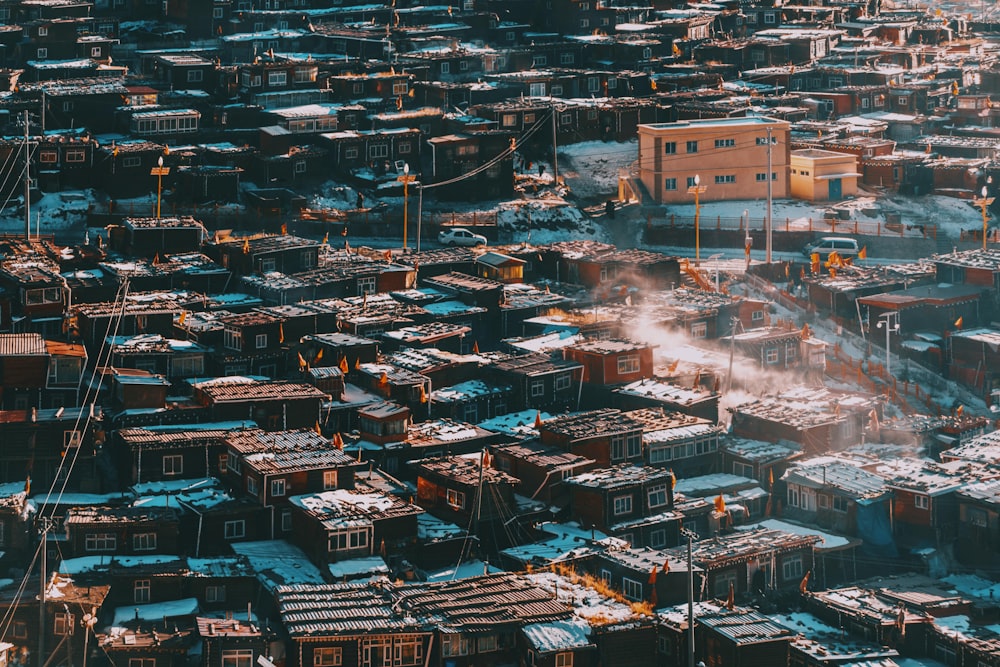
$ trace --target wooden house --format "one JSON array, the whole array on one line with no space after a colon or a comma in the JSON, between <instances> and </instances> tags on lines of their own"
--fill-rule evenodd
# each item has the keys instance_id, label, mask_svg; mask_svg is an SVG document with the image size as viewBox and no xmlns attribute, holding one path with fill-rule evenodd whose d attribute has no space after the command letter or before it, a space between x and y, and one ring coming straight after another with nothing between
<instances>
[{"instance_id":1,"label":"wooden house","mask_svg":"<svg viewBox=\"0 0 1000 667\"><path fill-rule=\"evenodd\" d=\"M565 358L579 362L583 367L583 382L599 385L613 385L624 384L652 376L653 370L653 346L624 340L600 340L584 342L565 348Z\"/></svg>"},{"instance_id":2,"label":"wooden house","mask_svg":"<svg viewBox=\"0 0 1000 667\"><path fill-rule=\"evenodd\" d=\"M528 441L497 445L491 449L493 464L496 468L511 475L518 480L516 491L523 496L539 499L553 506L566 507L569 503L569 493L563 479L598 468L597 462L581 455L570 453L556 447L546 446L534 441Z\"/></svg>"},{"instance_id":3,"label":"wooden house","mask_svg":"<svg viewBox=\"0 0 1000 667\"><path fill-rule=\"evenodd\" d=\"M194 385L194 400L207 408L211 419L218 421L248 419L253 421L268 431L311 428L320 420L320 409L323 401L329 400L329 396L311 385L282 382L214 383L210 381Z\"/></svg>"},{"instance_id":4,"label":"wooden house","mask_svg":"<svg viewBox=\"0 0 1000 667\"><path fill-rule=\"evenodd\" d=\"M565 451L581 455L594 460L603 466L642 460L642 441L643 425L626 414L614 409L604 409L578 413L547 420L538 427L541 443L558 447Z\"/></svg>"},{"instance_id":5,"label":"wooden house","mask_svg":"<svg viewBox=\"0 0 1000 667\"><path fill-rule=\"evenodd\" d=\"M324 568L331 563L355 558L396 552L399 547L411 543L417 536L417 516L423 512L421 508L400 498L384 494L370 487L362 486L352 490L340 489L297 495L289 499L292 526L291 541L301 547L317 565Z\"/></svg>"},{"instance_id":6,"label":"wooden house","mask_svg":"<svg viewBox=\"0 0 1000 667\"><path fill-rule=\"evenodd\" d=\"M610 468L602 468L563 479L570 493L570 514L583 525L591 526L625 541L634 546L646 546L661 548L677 544L679 540L682 515L674 511L673 475L667 470L649 468L628 464L623 464Z\"/></svg>"},{"instance_id":7,"label":"wooden house","mask_svg":"<svg viewBox=\"0 0 1000 667\"><path fill-rule=\"evenodd\" d=\"M67 536L66 555L75 557L89 555L125 555L165 553L178 553L179 518L176 510L167 508L91 507L78 507L70 510L64 521Z\"/></svg>"}]
</instances>

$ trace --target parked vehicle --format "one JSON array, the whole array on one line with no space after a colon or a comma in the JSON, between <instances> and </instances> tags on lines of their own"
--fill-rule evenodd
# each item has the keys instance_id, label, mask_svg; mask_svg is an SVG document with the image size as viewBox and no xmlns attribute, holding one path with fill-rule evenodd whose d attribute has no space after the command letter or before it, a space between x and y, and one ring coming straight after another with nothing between
<instances>
[{"instance_id":1,"label":"parked vehicle","mask_svg":"<svg viewBox=\"0 0 1000 667\"><path fill-rule=\"evenodd\" d=\"M464 228L448 228L440 231L438 237L439 242L445 245L454 246L467 246L471 247L483 245L487 245L487 240L485 236L474 233Z\"/></svg>"},{"instance_id":2,"label":"parked vehicle","mask_svg":"<svg viewBox=\"0 0 1000 667\"><path fill-rule=\"evenodd\" d=\"M847 237L822 237L816 241L806 244L802 251L804 255L809 256L815 253L819 255L821 259L825 259L829 257L830 253L835 251L842 257L856 257L859 251L859 245L857 240Z\"/></svg>"}]
</instances>

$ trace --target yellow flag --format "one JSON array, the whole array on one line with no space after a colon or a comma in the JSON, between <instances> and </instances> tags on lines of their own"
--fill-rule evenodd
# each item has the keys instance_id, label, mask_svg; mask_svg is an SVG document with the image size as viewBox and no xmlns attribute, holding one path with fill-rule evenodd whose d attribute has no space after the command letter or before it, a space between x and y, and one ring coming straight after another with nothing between
<instances>
[{"instance_id":1,"label":"yellow flag","mask_svg":"<svg viewBox=\"0 0 1000 667\"><path fill-rule=\"evenodd\" d=\"M178 323L179 325L183 325L186 319L187 315L187 311L182 311L181 315L180 315Z\"/></svg>"}]
</instances>

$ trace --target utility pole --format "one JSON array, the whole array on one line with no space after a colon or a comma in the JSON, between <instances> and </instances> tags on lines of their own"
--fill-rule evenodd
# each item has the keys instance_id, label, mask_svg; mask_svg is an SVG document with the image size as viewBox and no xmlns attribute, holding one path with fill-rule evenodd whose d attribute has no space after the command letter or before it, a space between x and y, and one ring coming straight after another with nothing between
<instances>
[{"instance_id":1,"label":"utility pole","mask_svg":"<svg viewBox=\"0 0 1000 667\"><path fill-rule=\"evenodd\" d=\"M681 535L687 539L688 597L688 667L695 667L695 644L694 621L694 583L692 543L698 537L696 533L686 528L681 528Z\"/></svg>"},{"instance_id":2,"label":"utility pole","mask_svg":"<svg viewBox=\"0 0 1000 667\"><path fill-rule=\"evenodd\" d=\"M553 102L552 109L552 136L553 164L553 183L556 187L558 184L558 169L557 146L557 114L555 105Z\"/></svg>"},{"instance_id":3,"label":"utility pole","mask_svg":"<svg viewBox=\"0 0 1000 667\"><path fill-rule=\"evenodd\" d=\"M885 328L886 334L886 344L885 348L886 354L886 373L891 388L891 366L890 333L898 333L900 329L899 318L899 313L895 311L891 311L880 314L877 328Z\"/></svg>"},{"instance_id":4,"label":"utility pole","mask_svg":"<svg viewBox=\"0 0 1000 667\"><path fill-rule=\"evenodd\" d=\"M30 165L29 132L29 119L28 112L24 111L24 157L25 161L24 172L24 195L26 240L31 241L30 195Z\"/></svg>"},{"instance_id":5,"label":"utility pole","mask_svg":"<svg viewBox=\"0 0 1000 667\"><path fill-rule=\"evenodd\" d=\"M730 349L726 392L729 393L732 388L733 364L734 359L735 337L735 332L737 325L740 321L739 318L734 316L732 319L732 326L730 339Z\"/></svg>"},{"instance_id":6,"label":"utility pole","mask_svg":"<svg viewBox=\"0 0 1000 667\"><path fill-rule=\"evenodd\" d=\"M772 261L772 200L773 196L772 187L773 183L772 176L772 148L773 144L772 133L772 129L769 125L767 129L767 173L766 177L767 181L766 232L766 261L769 265Z\"/></svg>"},{"instance_id":7,"label":"utility pole","mask_svg":"<svg viewBox=\"0 0 1000 667\"><path fill-rule=\"evenodd\" d=\"M39 613L38 634L38 657L35 663L36 667L41 667L46 663L45 654L46 603L46 590L47 578L46 574L47 564L47 534L50 528L50 520L46 517L41 517L41 533L40 540L41 544L40 573Z\"/></svg>"}]
</instances>

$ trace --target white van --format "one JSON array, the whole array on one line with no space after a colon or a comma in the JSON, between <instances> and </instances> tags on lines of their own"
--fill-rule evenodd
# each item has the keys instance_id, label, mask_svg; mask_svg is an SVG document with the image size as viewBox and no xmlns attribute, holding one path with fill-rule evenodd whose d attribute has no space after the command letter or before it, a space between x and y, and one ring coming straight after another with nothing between
<instances>
[{"instance_id":1,"label":"white van","mask_svg":"<svg viewBox=\"0 0 1000 667\"><path fill-rule=\"evenodd\" d=\"M842 257L856 257L859 251L859 245L857 240L847 237L823 237L806 245L803 249L803 254L807 256L818 253L822 259L827 259L831 252L835 251Z\"/></svg>"}]
</instances>

